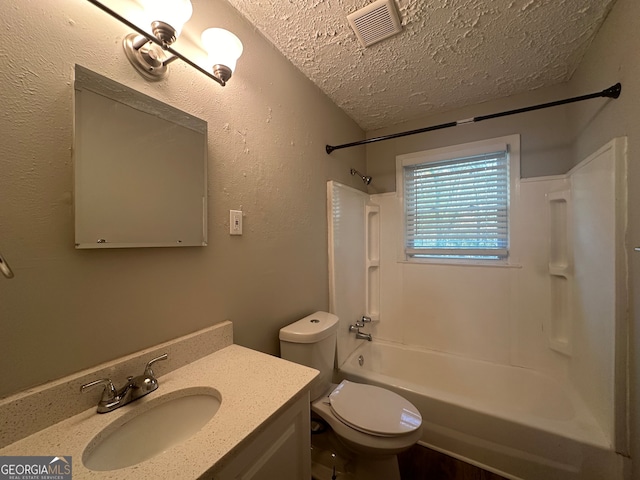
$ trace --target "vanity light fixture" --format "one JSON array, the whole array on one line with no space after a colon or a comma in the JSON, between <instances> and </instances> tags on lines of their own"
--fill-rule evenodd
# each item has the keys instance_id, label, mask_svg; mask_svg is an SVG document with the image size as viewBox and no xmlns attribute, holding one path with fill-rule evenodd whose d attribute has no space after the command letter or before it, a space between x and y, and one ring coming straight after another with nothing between
<instances>
[{"instance_id":1,"label":"vanity light fixture","mask_svg":"<svg viewBox=\"0 0 640 480\"><path fill-rule=\"evenodd\" d=\"M169 64L178 58L223 86L225 86L235 68L237 60L242 53L242 44L236 36L223 29L207 29L202 35L202 41L208 53L212 71L209 72L172 48L184 25L191 17L193 10L190 0L141 0L153 34L148 33L97 0L87 0L136 32L125 36L123 43L126 56L132 65L148 80L159 80L167 74Z\"/></svg>"},{"instance_id":2,"label":"vanity light fixture","mask_svg":"<svg viewBox=\"0 0 640 480\"><path fill-rule=\"evenodd\" d=\"M193 10L190 0L142 0L145 14L149 21L153 35L161 43L159 44L149 41L148 37L137 33L132 33L126 36L123 42L125 53L131 64L145 77L151 80L157 80L163 78L167 73L167 65L178 57L172 56L167 57L163 51L175 42L185 24L191 17Z\"/></svg>"},{"instance_id":3,"label":"vanity light fixture","mask_svg":"<svg viewBox=\"0 0 640 480\"><path fill-rule=\"evenodd\" d=\"M145 15L152 29L152 33L166 46L171 45L177 38L181 32L183 27L193 14L193 7L190 0L139 0L144 9Z\"/></svg>"},{"instance_id":4,"label":"vanity light fixture","mask_svg":"<svg viewBox=\"0 0 640 480\"><path fill-rule=\"evenodd\" d=\"M201 38L202 43L209 56L209 60L214 75L225 82L230 78L235 68L237 62L243 51L243 46L240 40L232 33L226 30L218 28L209 28L202 33Z\"/></svg>"}]
</instances>

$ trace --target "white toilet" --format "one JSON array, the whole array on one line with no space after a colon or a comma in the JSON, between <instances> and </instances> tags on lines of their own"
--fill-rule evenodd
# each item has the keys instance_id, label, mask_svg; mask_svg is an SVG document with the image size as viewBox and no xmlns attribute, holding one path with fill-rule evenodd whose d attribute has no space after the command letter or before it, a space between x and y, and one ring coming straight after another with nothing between
<instances>
[{"instance_id":1,"label":"white toilet","mask_svg":"<svg viewBox=\"0 0 640 480\"><path fill-rule=\"evenodd\" d=\"M338 323L338 317L328 312L317 312L281 329L279 335L282 358L317 369L321 373L311 386L311 411L328 424L345 452L342 456L346 457L346 470L335 478L359 480L400 480L396 454L414 445L421 437L422 419L416 407L403 397L381 387L345 381L337 385L331 383L334 364Z\"/></svg>"}]
</instances>

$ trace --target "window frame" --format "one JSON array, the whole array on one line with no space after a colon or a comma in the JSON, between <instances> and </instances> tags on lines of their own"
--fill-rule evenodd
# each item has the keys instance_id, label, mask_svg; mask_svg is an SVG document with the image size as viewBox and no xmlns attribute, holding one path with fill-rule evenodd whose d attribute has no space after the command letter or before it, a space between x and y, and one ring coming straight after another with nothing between
<instances>
[{"instance_id":1,"label":"window frame","mask_svg":"<svg viewBox=\"0 0 640 480\"><path fill-rule=\"evenodd\" d=\"M502 266L515 265L516 261L513 251L514 226L518 208L520 173L520 134L514 134L506 136L427 150L396 156L396 193L400 204L401 226L398 254L399 261L414 263L436 263L493 266ZM506 149L508 153L509 185L508 210L508 235L507 256L501 259L457 258L435 257L427 258L410 256L406 251L406 232L407 228L405 204L404 179L404 167L413 165L451 160L500 151Z\"/></svg>"}]
</instances>

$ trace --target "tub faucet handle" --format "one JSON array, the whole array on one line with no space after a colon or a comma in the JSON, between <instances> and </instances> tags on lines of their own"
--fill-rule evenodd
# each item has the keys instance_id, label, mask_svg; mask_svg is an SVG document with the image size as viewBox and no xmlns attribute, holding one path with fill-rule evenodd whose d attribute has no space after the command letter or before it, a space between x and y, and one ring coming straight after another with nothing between
<instances>
[{"instance_id":1,"label":"tub faucet handle","mask_svg":"<svg viewBox=\"0 0 640 480\"><path fill-rule=\"evenodd\" d=\"M370 323L372 321L371 317L365 316L363 315L361 319L361 323Z\"/></svg>"}]
</instances>

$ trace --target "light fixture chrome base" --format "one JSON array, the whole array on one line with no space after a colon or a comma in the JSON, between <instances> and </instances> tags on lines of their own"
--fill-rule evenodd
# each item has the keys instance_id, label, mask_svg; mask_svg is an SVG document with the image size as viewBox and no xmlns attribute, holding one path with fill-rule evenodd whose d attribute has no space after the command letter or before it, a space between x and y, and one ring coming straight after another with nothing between
<instances>
[{"instance_id":1,"label":"light fixture chrome base","mask_svg":"<svg viewBox=\"0 0 640 480\"><path fill-rule=\"evenodd\" d=\"M143 36L135 33L131 33L124 38L123 43L124 50L127 57L130 62L139 73L149 80L157 81L165 77L168 73L168 69L166 63L166 57L163 49Z\"/></svg>"},{"instance_id":2,"label":"light fixture chrome base","mask_svg":"<svg viewBox=\"0 0 640 480\"><path fill-rule=\"evenodd\" d=\"M222 83L222 86L225 86L226 82L231 78L232 74L232 70L228 67L224 65L219 64L215 64L212 68L214 76L218 78Z\"/></svg>"},{"instance_id":3,"label":"light fixture chrome base","mask_svg":"<svg viewBox=\"0 0 640 480\"><path fill-rule=\"evenodd\" d=\"M172 26L164 22L160 21L153 21L151 24L152 32L155 37L163 43L163 49L175 42L177 38L176 31Z\"/></svg>"}]
</instances>

